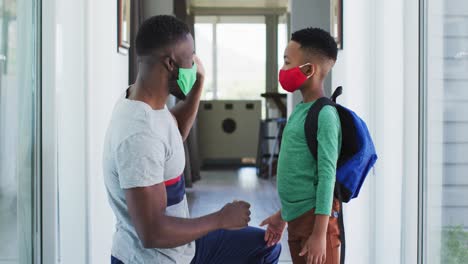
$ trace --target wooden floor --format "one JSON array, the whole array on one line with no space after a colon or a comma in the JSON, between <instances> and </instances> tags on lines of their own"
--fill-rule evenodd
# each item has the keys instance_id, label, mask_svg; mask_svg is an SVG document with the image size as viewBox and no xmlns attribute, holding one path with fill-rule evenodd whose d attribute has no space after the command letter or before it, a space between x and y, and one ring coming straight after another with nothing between
<instances>
[{"instance_id":1,"label":"wooden floor","mask_svg":"<svg viewBox=\"0 0 468 264\"><path fill-rule=\"evenodd\" d=\"M187 189L187 195L192 218L211 213L220 209L225 204L234 200L244 200L250 203L252 215L250 225L258 227L262 220L279 210L280 206L279 200L274 182L257 178L255 168L243 168L238 170L220 171L203 171L201 176L202 180L195 183L193 188ZM292 263L287 244L287 232L282 240L282 254L280 259L280 263Z\"/></svg>"}]
</instances>

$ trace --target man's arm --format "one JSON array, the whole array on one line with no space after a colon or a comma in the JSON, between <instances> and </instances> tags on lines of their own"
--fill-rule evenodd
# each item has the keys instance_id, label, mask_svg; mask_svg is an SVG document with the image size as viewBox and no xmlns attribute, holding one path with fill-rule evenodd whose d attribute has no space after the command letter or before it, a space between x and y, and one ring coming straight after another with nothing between
<instances>
[{"instance_id":1,"label":"man's arm","mask_svg":"<svg viewBox=\"0 0 468 264\"><path fill-rule=\"evenodd\" d=\"M176 119L183 139L185 141L189 134L195 120L198 110L204 82L205 71L203 66L201 62L195 54L194 56L194 60L197 65L197 79L191 91L187 96L185 100L178 103L170 110Z\"/></svg>"},{"instance_id":2,"label":"man's arm","mask_svg":"<svg viewBox=\"0 0 468 264\"><path fill-rule=\"evenodd\" d=\"M126 189L126 200L131 220L136 229L138 235L145 248L172 248L184 245L201 237L212 231L219 229L233 229L246 227L250 219L250 213L249 209L250 205L245 202L235 202L228 204L218 212L198 218L188 219L168 216L165 214L167 201L166 200L166 191L164 183L160 183L152 186Z\"/></svg>"}]
</instances>

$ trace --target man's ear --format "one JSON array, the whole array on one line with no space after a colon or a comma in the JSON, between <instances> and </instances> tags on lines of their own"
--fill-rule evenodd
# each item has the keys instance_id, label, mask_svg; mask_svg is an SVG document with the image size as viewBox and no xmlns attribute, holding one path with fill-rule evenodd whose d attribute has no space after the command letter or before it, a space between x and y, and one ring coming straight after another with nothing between
<instances>
[{"instance_id":1,"label":"man's ear","mask_svg":"<svg viewBox=\"0 0 468 264\"><path fill-rule=\"evenodd\" d=\"M169 72L173 72L176 66L175 65L174 60L172 60L169 56L165 56L163 60L163 64Z\"/></svg>"}]
</instances>

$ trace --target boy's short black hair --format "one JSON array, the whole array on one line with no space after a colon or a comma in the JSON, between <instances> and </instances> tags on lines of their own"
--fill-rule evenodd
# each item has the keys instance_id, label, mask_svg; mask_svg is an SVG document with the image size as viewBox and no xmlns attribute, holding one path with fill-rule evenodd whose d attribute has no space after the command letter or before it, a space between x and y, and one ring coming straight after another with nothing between
<instances>
[{"instance_id":1,"label":"boy's short black hair","mask_svg":"<svg viewBox=\"0 0 468 264\"><path fill-rule=\"evenodd\" d=\"M333 37L326 31L322 29L318 28L306 28L297 31L292 34L291 40L296 42L300 44L302 49L304 49L312 53L315 53L323 56L336 62L338 51L337 45Z\"/></svg>"},{"instance_id":2,"label":"boy's short black hair","mask_svg":"<svg viewBox=\"0 0 468 264\"><path fill-rule=\"evenodd\" d=\"M173 16L167 15L157 15L159 16L154 16L144 21L140 27L136 37L136 52L138 56L143 56L152 54L156 50L166 47L174 43L183 37L190 33L188 26L182 21Z\"/></svg>"}]
</instances>

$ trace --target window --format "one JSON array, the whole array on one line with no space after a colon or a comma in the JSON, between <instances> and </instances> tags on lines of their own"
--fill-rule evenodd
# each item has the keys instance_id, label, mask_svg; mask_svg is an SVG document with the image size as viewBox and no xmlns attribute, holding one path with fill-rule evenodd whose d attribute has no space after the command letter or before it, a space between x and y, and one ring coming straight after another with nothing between
<instances>
[{"instance_id":1,"label":"window","mask_svg":"<svg viewBox=\"0 0 468 264\"><path fill-rule=\"evenodd\" d=\"M235 17L224 16L220 17L196 17L195 30L196 51L203 61L206 68L207 74L206 84L203 96L205 100L219 99L228 100L246 100L261 99L261 94L265 92L266 72L266 27L264 17Z\"/></svg>"},{"instance_id":2,"label":"window","mask_svg":"<svg viewBox=\"0 0 468 264\"><path fill-rule=\"evenodd\" d=\"M260 95L266 92L276 92L285 93L277 81L278 70L282 67L284 50L287 44L289 32L287 26L288 15L244 16L196 16L195 21L195 36L196 52L204 63L207 72L205 86L202 97L203 100L262 100L262 117L270 117L270 112L266 108L265 99ZM273 40L278 45L269 45Z\"/></svg>"},{"instance_id":3,"label":"window","mask_svg":"<svg viewBox=\"0 0 468 264\"><path fill-rule=\"evenodd\" d=\"M420 117L421 121L421 151L424 155L421 164L422 174L420 186L422 195L422 213L420 219L422 242L420 253L424 263L468 263L468 114L468 47L468 0L427 0L423 2L424 12L421 31L425 45L422 55L422 79L421 92L424 99L421 105Z\"/></svg>"},{"instance_id":4,"label":"window","mask_svg":"<svg viewBox=\"0 0 468 264\"><path fill-rule=\"evenodd\" d=\"M214 48L213 36L213 32L214 24L208 23L195 23L195 45L197 55L200 57L205 68L206 73L205 80L203 95L204 100L211 99L215 98L215 92L213 87L215 86L214 81L214 67L216 63L213 52Z\"/></svg>"},{"instance_id":5,"label":"window","mask_svg":"<svg viewBox=\"0 0 468 264\"><path fill-rule=\"evenodd\" d=\"M39 57L37 53L39 28L37 10L40 1L25 1L9 0L11 1L0 1L0 148L0 263L33 263L41 249L40 242L34 239L40 236L40 228L38 224L40 213L37 197L40 190L40 182L38 166L40 151L38 129L41 120L38 105L40 98L40 82L38 75L40 68Z\"/></svg>"},{"instance_id":6,"label":"window","mask_svg":"<svg viewBox=\"0 0 468 264\"><path fill-rule=\"evenodd\" d=\"M265 93L266 47L266 29L265 24L226 24L217 24L218 34L218 60L217 64L218 88L218 98L223 99L252 99L256 98L260 99L260 94Z\"/></svg>"}]
</instances>

